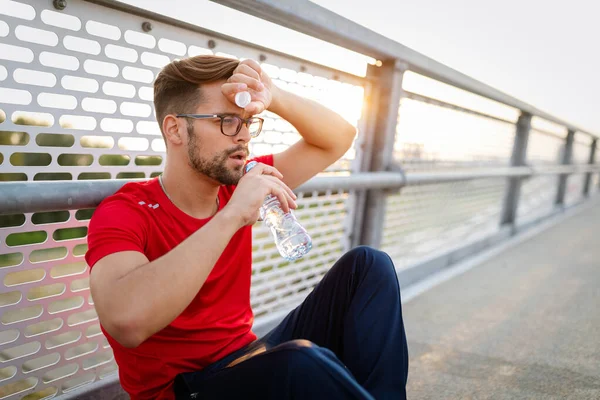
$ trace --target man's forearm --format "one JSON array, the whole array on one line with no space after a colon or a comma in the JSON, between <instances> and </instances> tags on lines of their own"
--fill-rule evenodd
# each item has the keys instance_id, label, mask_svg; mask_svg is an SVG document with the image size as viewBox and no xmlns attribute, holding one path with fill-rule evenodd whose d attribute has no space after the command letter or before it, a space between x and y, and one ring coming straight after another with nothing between
<instances>
[{"instance_id":1,"label":"man's forearm","mask_svg":"<svg viewBox=\"0 0 600 400\"><path fill-rule=\"evenodd\" d=\"M119 314L121 318L110 321L113 332L109 331L122 344L128 347L135 347L152 335L165 327L181 314L192 301L206 280L231 238L239 228L239 224L226 213L220 212L206 225L194 233L176 247L162 257L133 269L116 280L111 291L115 295L105 305L105 311Z\"/></svg>"},{"instance_id":2,"label":"man's forearm","mask_svg":"<svg viewBox=\"0 0 600 400\"><path fill-rule=\"evenodd\" d=\"M314 101L302 97L281 89L274 88L273 99L268 111L274 112L289 122L295 127L306 142L311 145L327 151L337 153L339 157L344 154L351 145L356 133L356 129L337 113Z\"/></svg>"}]
</instances>

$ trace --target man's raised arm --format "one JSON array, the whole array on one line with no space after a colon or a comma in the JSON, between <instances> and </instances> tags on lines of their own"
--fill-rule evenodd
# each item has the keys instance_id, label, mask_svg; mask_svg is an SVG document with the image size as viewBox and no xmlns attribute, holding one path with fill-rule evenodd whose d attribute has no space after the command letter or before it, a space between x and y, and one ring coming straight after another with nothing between
<instances>
[{"instance_id":1,"label":"man's raised arm","mask_svg":"<svg viewBox=\"0 0 600 400\"><path fill-rule=\"evenodd\" d=\"M355 128L337 113L314 101L281 89L276 86L267 74L256 61L248 59L241 62L222 89L223 94L232 102L240 84L247 85L252 91L252 102L245 107L245 112L250 115L259 114L266 109L280 116L294 126L302 137L300 141L281 153L274 155L274 165L284 176L283 181L293 189L322 171L343 156L351 146L357 132Z\"/></svg>"}]
</instances>

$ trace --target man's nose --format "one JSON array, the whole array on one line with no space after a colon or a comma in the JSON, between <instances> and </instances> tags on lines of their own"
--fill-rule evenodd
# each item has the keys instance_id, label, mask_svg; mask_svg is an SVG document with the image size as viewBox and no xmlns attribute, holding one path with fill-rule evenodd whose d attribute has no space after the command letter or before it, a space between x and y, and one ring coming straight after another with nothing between
<instances>
[{"instance_id":1,"label":"man's nose","mask_svg":"<svg viewBox=\"0 0 600 400\"><path fill-rule=\"evenodd\" d=\"M248 127L247 128L246 123L243 123L241 128L237 135L235 137L235 141L238 143L248 143L251 139L251 138Z\"/></svg>"}]
</instances>

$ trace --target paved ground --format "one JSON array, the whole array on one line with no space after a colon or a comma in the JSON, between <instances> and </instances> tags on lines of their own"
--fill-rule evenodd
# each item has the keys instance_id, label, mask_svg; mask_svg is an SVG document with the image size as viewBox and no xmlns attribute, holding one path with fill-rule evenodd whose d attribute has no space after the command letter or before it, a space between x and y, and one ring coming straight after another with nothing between
<instances>
[{"instance_id":1,"label":"paved ground","mask_svg":"<svg viewBox=\"0 0 600 400\"><path fill-rule=\"evenodd\" d=\"M404 313L410 352L410 363L408 393L409 399L600 399L600 205L593 206L542 233L510 249L480 266L448 281L404 304Z\"/></svg>"}]
</instances>

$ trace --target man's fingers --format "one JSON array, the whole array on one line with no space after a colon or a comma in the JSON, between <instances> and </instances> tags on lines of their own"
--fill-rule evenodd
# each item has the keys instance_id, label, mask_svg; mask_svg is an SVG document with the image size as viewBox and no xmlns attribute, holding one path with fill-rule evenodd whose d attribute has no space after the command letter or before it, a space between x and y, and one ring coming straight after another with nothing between
<instances>
[{"instance_id":1,"label":"man's fingers","mask_svg":"<svg viewBox=\"0 0 600 400\"><path fill-rule=\"evenodd\" d=\"M294 200L298 198L297 197L291 188L290 188L282 181L278 179L276 183L280 185L286 192L290 198Z\"/></svg>"},{"instance_id":2,"label":"man's fingers","mask_svg":"<svg viewBox=\"0 0 600 400\"><path fill-rule=\"evenodd\" d=\"M275 185L271 187L271 193L272 195L276 196L280 203L280 205L283 211L287 213L290 209L288 202L288 199L284 190L280 187L276 185Z\"/></svg>"},{"instance_id":3,"label":"man's fingers","mask_svg":"<svg viewBox=\"0 0 600 400\"><path fill-rule=\"evenodd\" d=\"M288 205L290 209L297 209L297 204L293 198L288 196L290 195L286 192L287 202L288 200Z\"/></svg>"},{"instance_id":4,"label":"man's fingers","mask_svg":"<svg viewBox=\"0 0 600 400\"><path fill-rule=\"evenodd\" d=\"M262 163L258 163L249 173L251 173L259 175L269 175L282 179L283 175L275 168Z\"/></svg>"},{"instance_id":5,"label":"man's fingers","mask_svg":"<svg viewBox=\"0 0 600 400\"><path fill-rule=\"evenodd\" d=\"M228 83L235 83L246 84L250 88L260 92L264 89L264 85L257 79L248 75L240 73L236 73L228 79Z\"/></svg>"},{"instance_id":6,"label":"man's fingers","mask_svg":"<svg viewBox=\"0 0 600 400\"><path fill-rule=\"evenodd\" d=\"M244 108L245 112L249 115L256 115L262 113L265 109L264 103L260 101L253 101Z\"/></svg>"},{"instance_id":7,"label":"man's fingers","mask_svg":"<svg viewBox=\"0 0 600 400\"><path fill-rule=\"evenodd\" d=\"M235 96L236 93L248 90L248 86L246 83L240 82L238 83L232 82L230 83L226 83L222 85L221 90L222 92L226 97Z\"/></svg>"},{"instance_id":8,"label":"man's fingers","mask_svg":"<svg viewBox=\"0 0 600 400\"><path fill-rule=\"evenodd\" d=\"M285 184L282 180L283 176L276 168L262 164L258 164L264 167L260 170L262 175L268 175L267 177L272 179L278 184L284 188L288 194L292 199L297 199L297 197L291 188Z\"/></svg>"},{"instance_id":9,"label":"man's fingers","mask_svg":"<svg viewBox=\"0 0 600 400\"><path fill-rule=\"evenodd\" d=\"M268 179L276 184L284 191L286 195L289 199L289 203L292 204L296 205L295 200L297 197L293 192L284 182L279 179L272 176L266 176L263 178Z\"/></svg>"},{"instance_id":10,"label":"man's fingers","mask_svg":"<svg viewBox=\"0 0 600 400\"><path fill-rule=\"evenodd\" d=\"M285 196L285 206L294 209L298 207L295 201L297 197L292 190L282 180L283 176L276 168L260 163L247 173L254 175L262 175L262 178L270 182L270 186L273 194L276 193L272 191L277 191L277 197ZM287 212L289 210L283 210Z\"/></svg>"},{"instance_id":11,"label":"man's fingers","mask_svg":"<svg viewBox=\"0 0 600 400\"><path fill-rule=\"evenodd\" d=\"M246 71L250 74L256 74L255 78L260 79L260 74L262 73L262 69L259 63L254 60L250 59L245 59L247 60L242 61L237 68L237 70L241 70ZM253 76L255 75L250 75Z\"/></svg>"}]
</instances>

